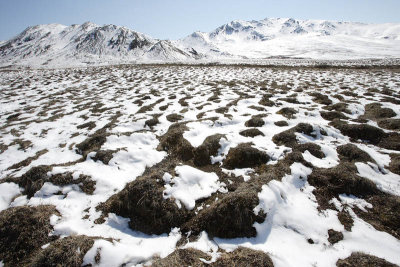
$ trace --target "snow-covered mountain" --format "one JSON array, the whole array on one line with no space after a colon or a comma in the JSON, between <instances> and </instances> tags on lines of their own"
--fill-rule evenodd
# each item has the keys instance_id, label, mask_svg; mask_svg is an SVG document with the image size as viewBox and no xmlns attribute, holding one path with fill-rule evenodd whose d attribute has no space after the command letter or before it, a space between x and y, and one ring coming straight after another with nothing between
<instances>
[{"instance_id":1,"label":"snow-covered mountain","mask_svg":"<svg viewBox=\"0 0 400 267\"><path fill-rule=\"evenodd\" d=\"M209 33L197 32L177 41L177 45L183 49L189 49L193 48L197 51L209 55L213 55L217 52L223 55L228 55L240 58L260 59L270 57L296 57L318 59L347 59L400 57L400 24L391 23L381 24L369 24L350 22L337 22L321 20L297 20L290 18L269 18L258 21L246 21L236 20L222 26Z\"/></svg>"},{"instance_id":2,"label":"snow-covered mountain","mask_svg":"<svg viewBox=\"0 0 400 267\"><path fill-rule=\"evenodd\" d=\"M48 65L77 65L95 63L114 63L133 62L138 60L165 61L170 61L185 60L194 58L193 54L184 52L176 47L169 41L162 41L154 39L144 34L123 27L112 25L99 26L92 23L88 22L81 25L76 25L66 26L57 24L41 25L30 27L14 38L0 45L0 61L2 65Z\"/></svg>"},{"instance_id":3,"label":"snow-covered mountain","mask_svg":"<svg viewBox=\"0 0 400 267\"><path fill-rule=\"evenodd\" d=\"M66 26L57 24L41 25L30 27L14 38L0 43L0 66L13 65L44 66L72 66L91 64L106 64L144 62L169 62L201 60L206 61L244 60L262 60L268 58L297 58L338 60L351 59L380 58L400 58L400 24L391 23L381 24L369 24L350 22L337 22L321 20L299 20L283 18L276 18L257 21L244 21L236 20L221 26L209 33L201 32L196 32L182 39L174 41L158 40L124 27L112 25L99 26L89 22L79 25Z\"/></svg>"}]
</instances>

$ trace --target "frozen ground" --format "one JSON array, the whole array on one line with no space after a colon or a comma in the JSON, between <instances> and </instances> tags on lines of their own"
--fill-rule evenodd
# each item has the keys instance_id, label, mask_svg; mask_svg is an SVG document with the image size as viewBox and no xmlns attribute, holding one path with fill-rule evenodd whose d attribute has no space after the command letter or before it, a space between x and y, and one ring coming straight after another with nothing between
<instances>
[{"instance_id":1,"label":"frozen ground","mask_svg":"<svg viewBox=\"0 0 400 267\"><path fill-rule=\"evenodd\" d=\"M132 65L74 69L36 70L4 70L0 72L0 246L0 259L5 266L24 264L40 265L45 260L75 259L74 265L87 264L94 266L157 266L188 265L237 266L255 259L251 265L274 266L354 266L340 263L365 260L373 263L400 264L400 70L396 68L377 67L369 69L318 67L204 66ZM13 234L37 224L48 226L28 231L27 239L36 239L32 247L23 250ZM41 211L32 207L46 207L40 219L30 218ZM40 231L45 231L44 237L39 239Z\"/></svg>"}]
</instances>

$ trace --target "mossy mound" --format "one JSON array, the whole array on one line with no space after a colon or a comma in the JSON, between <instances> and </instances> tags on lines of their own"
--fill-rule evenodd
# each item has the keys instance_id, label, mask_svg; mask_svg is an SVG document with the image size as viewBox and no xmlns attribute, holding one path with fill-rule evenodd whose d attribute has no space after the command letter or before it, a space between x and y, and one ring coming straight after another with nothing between
<instances>
[{"instance_id":1,"label":"mossy mound","mask_svg":"<svg viewBox=\"0 0 400 267\"><path fill-rule=\"evenodd\" d=\"M273 267L274 265L269 255L261 251L249 249L249 248L240 247L230 253L223 253L212 266L217 267L245 266L260 267Z\"/></svg>"},{"instance_id":2,"label":"mossy mound","mask_svg":"<svg viewBox=\"0 0 400 267\"><path fill-rule=\"evenodd\" d=\"M252 226L256 222L262 223L265 219L265 215L261 213L258 215L254 214L253 209L259 204L258 192L253 188L242 186L236 190L236 191L226 195L217 201L212 203L211 206L200 211L197 216L194 217L181 227L184 232L190 232L193 234L199 234L204 230L212 237L230 238L245 237L252 237L256 236L256 229Z\"/></svg>"},{"instance_id":3,"label":"mossy mound","mask_svg":"<svg viewBox=\"0 0 400 267\"><path fill-rule=\"evenodd\" d=\"M57 240L53 242L46 248L38 253L34 256L28 266L36 267L47 266L55 267L60 266L79 267L82 265L85 254L90 250L94 243L94 238L89 237L85 236L71 236L61 239Z\"/></svg>"},{"instance_id":4,"label":"mossy mound","mask_svg":"<svg viewBox=\"0 0 400 267\"><path fill-rule=\"evenodd\" d=\"M163 162L151 168L151 170L127 185L122 191L114 195L98 207L104 214L113 213L123 217L130 218L129 225L131 229L143 232L147 234L156 234L169 233L172 227L180 227L191 216L191 212L187 211L184 207L180 208L176 205L174 199L164 199L163 192L165 189L162 177L167 170L174 169L174 165L162 167Z\"/></svg>"},{"instance_id":5,"label":"mossy mound","mask_svg":"<svg viewBox=\"0 0 400 267\"><path fill-rule=\"evenodd\" d=\"M330 125L340 130L341 133L351 138L352 141L360 140L384 148L394 150L400 150L400 134L396 132L392 132L386 133L381 129L368 124L349 124L345 122L339 120L335 120L330 123Z\"/></svg>"},{"instance_id":6,"label":"mossy mound","mask_svg":"<svg viewBox=\"0 0 400 267\"><path fill-rule=\"evenodd\" d=\"M389 165L389 170L394 173L400 175L400 154L390 154L391 160L390 164Z\"/></svg>"},{"instance_id":7,"label":"mossy mound","mask_svg":"<svg viewBox=\"0 0 400 267\"><path fill-rule=\"evenodd\" d=\"M61 173L53 175L47 175L52 170L52 166L41 165L32 168L20 177L10 180L19 184L24 189L24 193L29 198L33 197L36 192L40 190L45 182L50 182L54 184L54 185L63 186L71 184L77 184L84 193L89 194L93 194L95 187L95 181L91 180L90 176L84 175L81 174L78 179L74 179L72 173Z\"/></svg>"},{"instance_id":8,"label":"mossy mound","mask_svg":"<svg viewBox=\"0 0 400 267\"><path fill-rule=\"evenodd\" d=\"M391 133L386 133L379 143L377 145L380 147L385 148L391 150L395 150L400 151L400 133L396 132L389 132Z\"/></svg>"},{"instance_id":9,"label":"mossy mound","mask_svg":"<svg viewBox=\"0 0 400 267\"><path fill-rule=\"evenodd\" d=\"M221 134L214 134L216 135L209 136L204 140L203 144L198 147L194 150L194 154L193 163L197 166L204 166L210 164L211 164L211 156L216 156L220 147L220 140L225 136Z\"/></svg>"},{"instance_id":10,"label":"mossy mound","mask_svg":"<svg viewBox=\"0 0 400 267\"><path fill-rule=\"evenodd\" d=\"M378 257L358 252L356 252L351 254L348 258L338 260L336 264L337 267L390 267L398 267L398 266Z\"/></svg>"},{"instance_id":11,"label":"mossy mound","mask_svg":"<svg viewBox=\"0 0 400 267\"><path fill-rule=\"evenodd\" d=\"M151 128L157 125L159 122L158 118L153 118L145 121L145 125Z\"/></svg>"},{"instance_id":12,"label":"mossy mound","mask_svg":"<svg viewBox=\"0 0 400 267\"><path fill-rule=\"evenodd\" d=\"M261 106L266 106L270 107L275 106L275 102L271 100L270 101L270 97L273 95L267 94L265 96L264 94L258 104L263 105Z\"/></svg>"},{"instance_id":13,"label":"mossy mound","mask_svg":"<svg viewBox=\"0 0 400 267\"><path fill-rule=\"evenodd\" d=\"M327 169L321 168L315 168L311 174L309 175L307 179L310 184L315 187L314 193L321 208L324 209L330 207L329 201L334 197L338 197L339 194L351 194L363 198L374 195L381 194L381 193L373 182L357 175L357 169L352 163L342 162L340 164L332 168Z\"/></svg>"},{"instance_id":14,"label":"mossy mound","mask_svg":"<svg viewBox=\"0 0 400 267\"><path fill-rule=\"evenodd\" d=\"M400 130L400 119L383 119L378 121L378 126L385 129L390 130Z\"/></svg>"},{"instance_id":15,"label":"mossy mound","mask_svg":"<svg viewBox=\"0 0 400 267\"><path fill-rule=\"evenodd\" d=\"M362 150L355 145L348 143L350 144L342 145L337 147L337 151L339 155L340 160L351 162L375 162L368 153Z\"/></svg>"},{"instance_id":16,"label":"mossy mound","mask_svg":"<svg viewBox=\"0 0 400 267\"><path fill-rule=\"evenodd\" d=\"M212 258L204 252L194 249L190 248L184 249L178 249L166 257L162 259L156 259L152 264L153 267L187 266L198 267L207 267L205 266L216 267L249 266L260 267L274 267L273 263L268 254L261 251L249 249L249 248L240 247L232 252L226 253L228 252L221 253L220 257L214 262L209 264L205 263L201 259L205 260L209 260Z\"/></svg>"},{"instance_id":17,"label":"mossy mound","mask_svg":"<svg viewBox=\"0 0 400 267\"><path fill-rule=\"evenodd\" d=\"M89 122L88 122L77 126L77 129L82 129L87 128L87 130L90 130L96 127L96 123L93 121Z\"/></svg>"},{"instance_id":18,"label":"mossy mound","mask_svg":"<svg viewBox=\"0 0 400 267\"><path fill-rule=\"evenodd\" d=\"M328 240L330 244L334 244L339 242L339 241L343 240L344 236L343 237L343 233L336 231L332 229L329 229L328 232Z\"/></svg>"},{"instance_id":19,"label":"mossy mound","mask_svg":"<svg viewBox=\"0 0 400 267\"><path fill-rule=\"evenodd\" d=\"M268 162L270 158L266 153L257 149L252 147L250 143L243 143L235 147L230 149L226 158L223 162L223 166L228 169L243 168L248 168L255 167Z\"/></svg>"},{"instance_id":20,"label":"mossy mound","mask_svg":"<svg viewBox=\"0 0 400 267\"><path fill-rule=\"evenodd\" d=\"M28 198L29 198L33 197L36 192L41 189L44 183L49 180L49 176L46 174L53 169L52 168L51 166L45 166L41 165L41 166L34 167L29 170L18 179L18 184L22 187L24 188L24 194L26 194Z\"/></svg>"},{"instance_id":21,"label":"mossy mound","mask_svg":"<svg viewBox=\"0 0 400 267\"><path fill-rule=\"evenodd\" d=\"M351 112L348 108L348 104L343 102L341 102L323 107L323 109L327 110L332 111L342 112L347 114L351 114Z\"/></svg>"},{"instance_id":22,"label":"mossy mound","mask_svg":"<svg viewBox=\"0 0 400 267\"><path fill-rule=\"evenodd\" d=\"M185 161L192 159L194 155L194 149L190 142L186 140L183 136L184 131L189 129L183 124L177 123L171 125L168 130L164 135L160 137L160 142L157 148L159 150L167 151L171 156L181 159Z\"/></svg>"},{"instance_id":23,"label":"mossy mound","mask_svg":"<svg viewBox=\"0 0 400 267\"><path fill-rule=\"evenodd\" d=\"M181 115L174 113L172 114L170 114L166 116L166 119L171 122L176 122L182 120L184 117Z\"/></svg>"},{"instance_id":24,"label":"mossy mound","mask_svg":"<svg viewBox=\"0 0 400 267\"><path fill-rule=\"evenodd\" d=\"M363 198L369 203L372 204L372 208L368 208L366 213L358 208L354 208L355 213L364 220L370 224L375 228L380 231L384 231L400 240L400 215L398 211L400 210L400 197L382 193Z\"/></svg>"},{"instance_id":25,"label":"mossy mound","mask_svg":"<svg viewBox=\"0 0 400 267\"><path fill-rule=\"evenodd\" d=\"M372 103L365 105L365 112L363 116L360 116L365 119L376 120L374 121L381 119L390 118L396 116L396 114L392 109L388 108L382 108L382 105L379 103Z\"/></svg>"},{"instance_id":26,"label":"mossy mound","mask_svg":"<svg viewBox=\"0 0 400 267\"><path fill-rule=\"evenodd\" d=\"M285 131L279 133L273 136L272 139L273 142L278 145L284 145L288 147L293 148L297 145L297 141L295 133L300 133L305 134L311 136L316 136L313 134L314 130L312 126L312 125L305 123L300 123L295 126Z\"/></svg>"},{"instance_id":27,"label":"mossy mound","mask_svg":"<svg viewBox=\"0 0 400 267\"><path fill-rule=\"evenodd\" d=\"M308 151L314 156L321 159L325 157L325 155L322 151L320 146L318 144L312 143L311 142L309 143L300 144L295 147L298 151L303 153L306 151Z\"/></svg>"},{"instance_id":28,"label":"mossy mound","mask_svg":"<svg viewBox=\"0 0 400 267\"><path fill-rule=\"evenodd\" d=\"M106 165L108 165L109 161L113 158L113 154L117 152L117 150L100 150L96 152L96 154L92 159L96 161L100 161L104 163Z\"/></svg>"},{"instance_id":29,"label":"mossy mound","mask_svg":"<svg viewBox=\"0 0 400 267\"><path fill-rule=\"evenodd\" d=\"M252 128L244 130L238 133L241 135L247 137L264 136L264 135L259 129L255 128Z\"/></svg>"},{"instance_id":30,"label":"mossy mound","mask_svg":"<svg viewBox=\"0 0 400 267\"><path fill-rule=\"evenodd\" d=\"M0 213L0 257L6 266L18 266L20 262L27 260L32 254L42 246L58 238L57 237L48 235L53 231L53 227L50 223L50 216L58 213L54 206L45 205L43 206L31 207L25 206L17 207L13 207L5 210Z\"/></svg>"},{"instance_id":31,"label":"mossy mound","mask_svg":"<svg viewBox=\"0 0 400 267\"><path fill-rule=\"evenodd\" d=\"M328 96L317 92L314 92L309 95L313 97L313 101L316 103L322 104L325 105L330 105L332 104L332 100L330 100Z\"/></svg>"},{"instance_id":32,"label":"mossy mound","mask_svg":"<svg viewBox=\"0 0 400 267\"><path fill-rule=\"evenodd\" d=\"M91 152L100 150L101 146L105 143L107 138L107 134L103 131L104 132L99 132L89 137L85 140L82 142L76 145L77 150L78 148L78 153L82 155L86 158L87 154Z\"/></svg>"},{"instance_id":33,"label":"mossy mound","mask_svg":"<svg viewBox=\"0 0 400 267\"><path fill-rule=\"evenodd\" d=\"M347 118L342 112L334 111L320 111L320 114L322 118L329 121L333 121L335 119L347 119Z\"/></svg>"},{"instance_id":34,"label":"mossy mound","mask_svg":"<svg viewBox=\"0 0 400 267\"><path fill-rule=\"evenodd\" d=\"M182 266L203 267L208 266L204 262L199 259L209 260L212 258L205 253L201 251L190 248L186 249L177 249L172 253L166 257L161 259L159 258L154 260L151 266L154 267L161 267Z\"/></svg>"},{"instance_id":35,"label":"mossy mound","mask_svg":"<svg viewBox=\"0 0 400 267\"><path fill-rule=\"evenodd\" d=\"M293 119L295 118L295 114L299 113L293 108L285 107L276 112L276 114L279 114L287 118L288 119Z\"/></svg>"},{"instance_id":36,"label":"mossy mound","mask_svg":"<svg viewBox=\"0 0 400 267\"><path fill-rule=\"evenodd\" d=\"M274 122L275 125L281 127L283 127L288 126L288 122L284 120L280 120L282 121L278 121Z\"/></svg>"},{"instance_id":37,"label":"mossy mound","mask_svg":"<svg viewBox=\"0 0 400 267\"><path fill-rule=\"evenodd\" d=\"M265 123L262 117L257 115L255 116L254 116L249 120L245 122L245 126L248 127L262 127Z\"/></svg>"},{"instance_id":38,"label":"mossy mound","mask_svg":"<svg viewBox=\"0 0 400 267\"><path fill-rule=\"evenodd\" d=\"M385 135L384 131L376 127L366 124L349 124L339 120L335 120L330 123L330 124L341 131L342 133L343 134L355 140L364 140L369 142L372 144L378 144L382 139Z\"/></svg>"}]
</instances>

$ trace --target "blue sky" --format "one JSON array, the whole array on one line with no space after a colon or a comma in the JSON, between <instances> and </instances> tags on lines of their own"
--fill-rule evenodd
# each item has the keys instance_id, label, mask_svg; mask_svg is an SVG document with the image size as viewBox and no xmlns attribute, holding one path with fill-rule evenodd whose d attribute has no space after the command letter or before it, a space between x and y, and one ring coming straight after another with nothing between
<instances>
[{"instance_id":1,"label":"blue sky","mask_svg":"<svg viewBox=\"0 0 400 267\"><path fill-rule=\"evenodd\" d=\"M16 35L28 26L40 24L57 23L68 25L90 21L100 25L107 24L121 25L147 34L153 37L163 39L177 39L185 36L197 30L210 31L225 23L237 19L250 20L254 19L258 20L268 17L292 17L298 19L321 19L345 21L355 21L371 23L400 22L400 0L302 0L298 1L290 0L263 0L174 0L40 0L0 0L0 40L6 40Z\"/></svg>"}]
</instances>

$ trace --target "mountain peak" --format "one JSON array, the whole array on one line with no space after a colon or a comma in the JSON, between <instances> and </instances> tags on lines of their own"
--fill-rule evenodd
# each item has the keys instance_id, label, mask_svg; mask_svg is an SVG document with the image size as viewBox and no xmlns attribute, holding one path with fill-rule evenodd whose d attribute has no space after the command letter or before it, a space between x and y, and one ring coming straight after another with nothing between
<instances>
[{"instance_id":1,"label":"mountain peak","mask_svg":"<svg viewBox=\"0 0 400 267\"><path fill-rule=\"evenodd\" d=\"M98 25L89 21L87 21L80 25L81 28L85 30L90 29L97 27L98 27Z\"/></svg>"},{"instance_id":2,"label":"mountain peak","mask_svg":"<svg viewBox=\"0 0 400 267\"><path fill-rule=\"evenodd\" d=\"M240 20L234 20L217 28L209 33L202 33L201 35L197 32L179 41L181 47L187 47L186 52L192 48L206 55L232 55L241 58L250 58L257 59L271 57L294 57L323 59L376 58L400 56L400 51L395 47L400 45L400 25L365 24L354 22L340 22L324 20L298 20L294 18L266 18L259 20L244 21ZM371 47L380 47L385 50L376 50ZM389 43L393 40L397 43Z\"/></svg>"},{"instance_id":3,"label":"mountain peak","mask_svg":"<svg viewBox=\"0 0 400 267\"><path fill-rule=\"evenodd\" d=\"M157 40L140 33L121 26L111 24L100 26L90 22L86 22L80 25L76 24L69 26L57 24L38 25L30 27L13 39L1 44L0 49L0 64L4 64L11 65L21 63L32 65L50 64L51 65L76 65L85 64L82 62L101 62L105 61L109 62L134 61L142 59L149 60L158 60L157 56L162 55L162 60L182 60L191 58L191 55L185 53L176 47L169 41L161 41ZM159 49L153 48L158 43Z\"/></svg>"}]
</instances>

